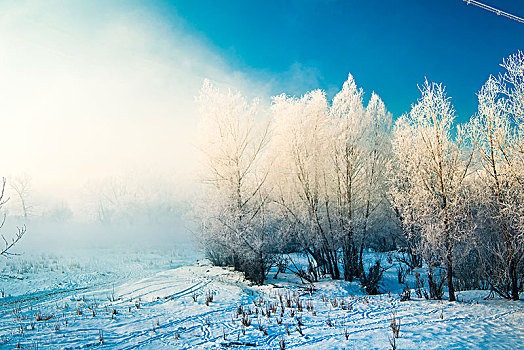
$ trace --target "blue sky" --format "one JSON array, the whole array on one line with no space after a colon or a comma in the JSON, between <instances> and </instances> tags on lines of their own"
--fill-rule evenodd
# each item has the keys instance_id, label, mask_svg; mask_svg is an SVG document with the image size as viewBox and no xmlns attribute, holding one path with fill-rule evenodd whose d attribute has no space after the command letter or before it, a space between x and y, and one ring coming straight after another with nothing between
<instances>
[{"instance_id":1,"label":"blue sky","mask_svg":"<svg viewBox=\"0 0 524 350\"><path fill-rule=\"evenodd\" d=\"M315 88L321 88L332 94L340 87L350 71L368 96L376 90L396 117L408 110L419 94L417 87L426 77L432 81L444 83L456 109L459 121L466 121L476 110L476 93L491 73L499 73L502 59L524 47L524 25L467 4L461 0L343 1L280 1L276 0L256 1L208 1L179 0L154 4L154 9L160 17L205 42L232 67L260 80L271 75L275 82L271 88L271 93L301 94ZM524 0L486 0L485 2L524 18Z\"/></svg>"}]
</instances>

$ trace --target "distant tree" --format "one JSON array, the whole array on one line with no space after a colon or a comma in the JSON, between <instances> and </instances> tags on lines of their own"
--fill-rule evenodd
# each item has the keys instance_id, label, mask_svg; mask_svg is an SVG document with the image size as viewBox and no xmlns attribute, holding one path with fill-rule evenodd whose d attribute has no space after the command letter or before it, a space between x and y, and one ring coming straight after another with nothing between
<instances>
[{"instance_id":1,"label":"distant tree","mask_svg":"<svg viewBox=\"0 0 524 350\"><path fill-rule=\"evenodd\" d=\"M134 195L127 187L127 185L121 177L112 177L97 181L92 181L87 184L88 200L88 209L97 221L103 224L109 224L115 221L121 221L123 215L128 214L129 206L130 202Z\"/></svg>"},{"instance_id":2,"label":"distant tree","mask_svg":"<svg viewBox=\"0 0 524 350\"><path fill-rule=\"evenodd\" d=\"M26 174L21 175L13 177L10 182L10 186L15 192L20 201L23 219L27 220L30 214L31 209L32 209L28 202L29 196L31 189L31 178Z\"/></svg>"},{"instance_id":3,"label":"distant tree","mask_svg":"<svg viewBox=\"0 0 524 350\"><path fill-rule=\"evenodd\" d=\"M60 201L55 203L46 211L41 215L48 220L58 222L65 222L69 221L73 218L74 214L68 203L64 201Z\"/></svg>"},{"instance_id":4,"label":"distant tree","mask_svg":"<svg viewBox=\"0 0 524 350\"><path fill-rule=\"evenodd\" d=\"M128 168L126 172L94 180L90 180L85 187L86 192L85 211L90 218L104 225L116 225L128 228L147 227L158 229L166 227L171 229L181 215L179 211L184 204L180 197L177 184L171 179L169 174L161 174L158 170ZM44 215L65 219L72 214L66 203L56 203L54 207Z\"/></svg>"}]
</instances>

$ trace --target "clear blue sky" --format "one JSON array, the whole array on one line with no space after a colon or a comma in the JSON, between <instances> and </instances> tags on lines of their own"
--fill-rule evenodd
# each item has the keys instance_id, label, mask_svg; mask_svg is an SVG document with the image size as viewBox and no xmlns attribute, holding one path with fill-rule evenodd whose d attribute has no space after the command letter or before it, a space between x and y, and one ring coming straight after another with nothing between
<instances>
[{"instance_id":1,"label":"clear blue sky","mask_svg":"<svg viewBox=\"0 0 524 350\"><path fill-rule=\"evenodd\" d=\"M350 71L354 75L358 85L365 89L367 98L373 89L379 94L396 117L406 111L419 95L417 87L426 77L432 81L444 83L455 107L460 121L466 121L476 110L476 93L491 73L499 73L501 60L520 49L524 51L524 25L457 0L335 1L306 0L286 1L276 0L254 1L209 1L177 0L157 3L154 9L163 18L174 22L182 20L184 29L197 36L213 47L233 68L256 75L269 73L282 78L271 93L285 92L299 94L314 88L323 88L329 93L340 87ZM297 64L315 77L299 88L286 85L286 73ZM524 18L524 0L485 0L485 2Z\"/></svg>"}]
</instances>

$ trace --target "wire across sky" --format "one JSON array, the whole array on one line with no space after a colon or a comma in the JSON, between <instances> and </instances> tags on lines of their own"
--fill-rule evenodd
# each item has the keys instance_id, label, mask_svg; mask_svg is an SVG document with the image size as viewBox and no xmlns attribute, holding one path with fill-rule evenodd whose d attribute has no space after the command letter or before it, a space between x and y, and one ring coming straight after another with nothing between
<instances>
[{"instance_id":1,"label":"wire across sky","mask_svg":"<svg viewBox=\"0 0 524 350\"><path fill-rule=\"evenodd\" d=\"M506 12L477 1L473 0L462 0L465 2L469 5L470 4L474 5L481 8L494 13L508 18L524 24L524 19L515 15Z\"/></svg>"}]
</instances>

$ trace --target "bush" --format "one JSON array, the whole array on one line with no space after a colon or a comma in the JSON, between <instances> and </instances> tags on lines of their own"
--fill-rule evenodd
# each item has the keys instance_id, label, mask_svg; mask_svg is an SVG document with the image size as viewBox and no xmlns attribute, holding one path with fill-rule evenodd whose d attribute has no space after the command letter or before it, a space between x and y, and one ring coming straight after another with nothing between
<instances>
[{"instance_id":1,"label":"bush","mask_svg":"<svg viewBox=\"0 0 524 350\"><path fill-rule=\"evenodd\" d=\"M381 267L380 260L377 260L373 266L369 270L369 274L368 272L367 277L364 273L361 281L362 285L366 290L367 294L374 295L379 294L378 289L379 282L382 278L383 273L385 269Z\"/></svg>"}]
</instances>

